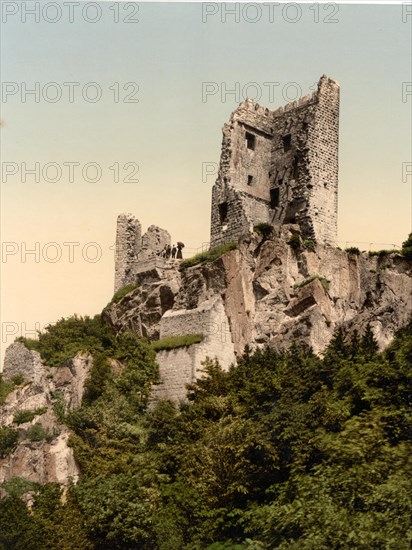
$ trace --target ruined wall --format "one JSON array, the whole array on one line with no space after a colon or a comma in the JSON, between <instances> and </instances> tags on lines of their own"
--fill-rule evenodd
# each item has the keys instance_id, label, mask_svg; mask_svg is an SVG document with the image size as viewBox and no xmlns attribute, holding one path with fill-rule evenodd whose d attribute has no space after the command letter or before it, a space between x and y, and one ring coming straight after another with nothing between
<instances>
[{"instance_id":1,"label":"ruined wall","mask_svg":"<svg viewBox=\"0 0 412 550\"><path fill-rule=\"evenodd\" d=\"M272 122L269 110L265 110L260 106L256 109L254 104L249 100L242 104L234 113L231 121L230 136L232 152L229 165L230 181L236 182L236 189L260 199L269 200L269 174L271 154L272 130Z\"/></svg>"},{"instance_id":2,"label":"ruined wall","mask_svg":"<svg viewBox=\"0 0 412 550\"><path fill-rule=\"evenodd\" d=\"M115 281L114 290L115 292L127 284L131 276L132 270L138 254L141 248L141 224L131 213L125 213L119 215L117 219L116 236L115 265Z\"/></svg>"},{"instance_id":3,"label":"ruined wall","mask_svg":"<svg viewBox=\"0 0 412 550\"><path fill-rule=\"evenodd\" d=\"M236 239L241 235L249 232L255 224L264 222L279 225L286 223L299 223L305 237L322 242L332 242L336 239L337 217L338 146L339 102L339 85L324 75L319 82L317 91L274 111L265 109L249 100L242 103L232 115L229 124L224 125L220 168L217 180L212 191L211 236L211 246Z\"/></svg>"},{"instance_id":4,"label":"ruined wall","mask_svg":"<svg viewBox=\"0 0 412 550\"><path fill-rule=\"evenodd\" d=\"M272 144L271 183L272 192L278 195L272 210L271 223L275 224L292 223L305 224L305 232L313 239L311 221L306 218L310 201L311 178L309 157L308 136L314 126L316 107L316 94L303 98L298 102L293 102L274 112L274 138Z\"/></svg>"},{"instance_id":5,"label":"ruined wall","mask_svg":"<svg viewBox=\"0 0 412 550\"><path fill-rule=\"evenodd\" d=\"M138 260L144 260L151 257L155 257L164 250L165 245L171 245L171 237L168 231L165 230L154 225L151 225L141 239L141 251L138 256Z\"/></svg>"},{"instance_id":6,"label":"ruined wall","mask_svg":"<svg viewBox=\"0 0 412 550\"><path fill-rule=\"evenodd\" d=\"M159 368L161 383L153 388L151 397L153 401L160 399L167 399L177 401L185 400L186 394L186 385L193 383L196 379L194 369L196 350L197 344L188 347L169 350L164 350L157 353L156 358Z\"/></svg>"},{"instance_id":7,"label":"ruined wall","mask_svg":"<svg viewBox=\"0 0 412 550\"><path fill-rule=\"evenodd\" d=\"M212 193L211 234L211 246L226 242L237 241L238 237L253 230L253 219L270 223L270 218L266 200L254 197L247 193L241 191L237 191L234 187L227 185L222 186L214 186ZM228 207L225 220L223 219L221 209L225 203Z\"/></svg>"},{"instance_id":8,"label":"ruined wall","mask_svg":"<svg viewBox=\"0 0 412 550\"><path fill-rule=\"evenodd\" d=\"M224 242L235 240L241 235L250 231L254 219L269 221L267 205L270 197L269 188L269 174L271 158L272 120L271 112L258 105L254 105L252 101L246 99L232 115L229 124L225 124L223 130L222 150L218 178L212 190L211 229L211 246Z\"/></svg>"},{"instance_id":9,"label":"ruined wall","mask_svg":"<svg viewBox=\"0 0 412 550\"><path fill-rule=\"evenodd\" d=\"M234 346L231 337L228 319L226 315L222 299L217 293L212 299L202 302L198 308L179 310L168 310L161 320L160 337L200 333L204 335L204 340L200 343L178 349L159 351L157 355L161 383L153 389L153 399L161 399L184 400L186 395L186 384L192 383L203 374L202 369L202 363L207 357L218 359L223 368L228 369L235 360Z\"/></svg>"},{"instance_id":10,"label":"ruined wall","mask_svg":"<svg viewBox=\"0 0 412 550\"><path fill-rule=\"evenodd\" d=\"M319 83L318 102L315 112L315 121L314 128L309 132L308 142L311 182L313 186L310 190L309 215L312 222L317 241L334 243L337 237L338 165L339 121L339 100L340 94L339 85L334 81L323 76Z\"/></svg>"},{"instance_id":11,"label":"ruined wall","mask_svg":"<svg viewBox=\"0 0 412 550\"><path fill-rule=\"evenodd\" d=\"M117 220L116 239L115 270L115 279L114 292L129 284L134 284L138 282L138 274L156 268L162 268L167 267L163 258L159 256L165 246L171 244L171 236L167 231L152 224L142 237L141 224L132 214L126 213L119 215Z\"/></svg>"}]
</instances>

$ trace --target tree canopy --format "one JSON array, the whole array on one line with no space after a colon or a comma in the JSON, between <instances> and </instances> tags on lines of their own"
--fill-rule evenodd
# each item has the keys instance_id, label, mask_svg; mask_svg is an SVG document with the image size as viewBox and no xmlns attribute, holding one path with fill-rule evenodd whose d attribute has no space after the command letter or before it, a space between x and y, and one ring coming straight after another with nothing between
<instances>
[{"instance_id":1,"label":"tree canopy","mask_svg":"<svg viewBox=\"0 0 412 550\"><path fill-rule=\"evenodd\" d=\"M188 401L178 405L163 400L148 408L150 385L156 377L153 349L133 335L124 334L115 346L107 336L104 344L92 320L87 336L94 350L95 361L81 409L72 412L67 421L72 430L71 444L82 473L77 486L70 485L62 499L61 488L54 485L30 488L34 501L31 512L21 500L22 483L3 485L5 495L0 502L0 549L118 550L137 549L179 550L346 549L409 549L412 541L411 519L410 370L412 362L412 324L401 330L387 350L379 354L371 329L348 340L342 330L337 331L322 359L294 344L289 351L280 353L268 348L246 354L226 373L214 359L204 361L204 377L188 388ZM109 347L111 355L127 366L115 376L107 364Z\"/></svg>"}]
</instances>

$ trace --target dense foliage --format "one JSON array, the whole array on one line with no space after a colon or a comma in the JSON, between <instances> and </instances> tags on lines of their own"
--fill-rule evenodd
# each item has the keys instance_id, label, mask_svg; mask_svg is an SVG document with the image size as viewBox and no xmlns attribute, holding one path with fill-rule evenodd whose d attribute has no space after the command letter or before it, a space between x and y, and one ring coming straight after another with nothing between
<instances>
[{"instance_id":1,"label":"dense foliage","mask_svg":"<svg viewBox=\"0 0 412 550\"><path fill-rule=\"evenodd\" d=\"M412 362L412 324L402 331L386 351L379 354L371 330L348 341L340 330L336 333L323 359L294 345L288 352L278 353L270 349L245 354L229 372L223 372L215 360L205 362L206 376L188 389L189 401L178 408L170 402L160 402L147 410L147 381L150 377L151 349L127 335L117 349L119 362L127 357L135 367L114 374L104 353L95 365L82 407L67 419L73 431L71 443L82 474L78 486L70 486L62 500L58 486L31 487L34 503L30 512L20 497L25 491L17 481L3 487L8 495L0 501L0 549L120 550L135 549L181 550L346 549L409 549L412 541L411 487L408 483L411 468L410 421L410 369Z\"/></svg>"},{"instance_id":2,"label":"dense foliage","mask_svg":"<svg viewBox=\"0 0 412 550\"><path fill-rule=\"evenodd\" d=\"M45 332L38 332L38 339L32 339L21 337L17 338L17 341L21 342L28 348L39 352L43 361L48 365L54 367L58 367L66 361L74 357L78 351L102 352L113 349L114 341L114 336L106 325L102 323L100 315L97 315L92 318L75 315L66 319L62 318L54 324L47 325Z\"/></svg>"}]
</instances>

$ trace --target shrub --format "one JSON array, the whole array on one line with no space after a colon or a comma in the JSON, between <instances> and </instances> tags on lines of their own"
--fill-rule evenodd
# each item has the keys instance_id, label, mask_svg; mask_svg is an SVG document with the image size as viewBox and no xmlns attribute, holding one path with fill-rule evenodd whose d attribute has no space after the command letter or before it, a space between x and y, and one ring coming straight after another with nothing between
<instances>
[{"instance_id":1,"label":"shrub","mask_svg":"<svg viewBox=\"0 0 412 550\"><path fill-rule=\"evenodd\" d=\"M399 250L395 249L382 249L384 250L374 251L369 251L368 253L370 257L379 256L377 257L382 258L388 255L393 254L399 254Z\"/></svg>"},{"instance_id":2,"label":"shrub","mask_svg":"<svg viewBox=\"0 0 412 550\"><path fill-rule=\"evenodd\" d=\"M60 390L55 390L52 394L53 400L54 398L53 409L54 413L56 417L59 422L64 422L65 418L65 413L66 409L65 402L63 395Z\"/></svg>"},{"instance_id":3,"label":"shrub","mask_svg":"<svg viewBox=\"0 0 412 550\"><path fill-rule=\"evenodd\" d=\"M326 292L329 291L330 281L326 279L326 278L319 275L313 275L311 276L300 283L295 284L293 287L295 289L301 288L305 286L311 282L317 279L321 282L322 286Z\"/></svg>"},{"instance_id":4,"label":"shrub","mask_svg":"<svg viewBox=\"0 0 412 550\"><path fill-rule=\"evenodd\" d=\"M187 334L189 335L176 336L172 336L160 339L160 340L152 342L152 346L156 351L165 350L175 349L176 348L190 346L190 345L202 342L204 339L204 334Z\"/></svg>"},{"instance_id":5,"label":"shrub","mask_svg":"<svg viewBox=\"0 0 412 550\"><path fill-rule=\"evenodd\" d=\"M83 317L75 315L70 317L60 319L57 323L47 326L45 332L39 333L38 340L20 337L17 340L25 345L28 349L32 349L39 352L43 361L48 365L54 367L59 367L67 360L73 358L79 351L103 351L107 345L110 347L112 343L110 337L107 326L102 322L99 314L91 318L87 316Z\"/></svg>"},{"instance_id":6,"label":"shrub","mask_svg":"<svg viewBox=\"0 0 412 550\"><path fill-rule=\"evenodd\" d=\"M298 233L293 233L290 239L287 244L289 244L294 251L296 251L300 249L301 247L301 241L300 237Z\"/></svg>"},{"instance_id":7,"label":"shrub","mask_svg":"<svg viewBox=\"0 0 412 550\"><path fill-rule=\"evenodd\" d=\"M48 438L50 434L45 430L41 424L35 424L29 428L26 433L26 438L32 441L41 441Z\"/></svg>"},{"instance_id":8,"label":"shrub","mask_svg":"<svg viewBox=\"0 0 412 550\"><path fill-rule=\"evenodd\" d=\"M14 386L18 386L23 385L25 384L25 380L23 375L20 373L12 377L11 382L12 382Z\"/></svg>"},{"instance_id":9,"label":"shrub","mask_svg":"<svg viewBox=\"0 0 412 550\"><path fill-rule=\"evenodd\" d=\"M0 428L0 459L5 457L12 452L17 444L19 437L18 432L12 428L8 427Z\"/></svg>"},{"instance_id":10,"label":"shrub","mask_svg":"<svg viewBox=\"0 0 412 550\"><path fill-rule=\"evenodd\" d=\"M180 272L190 267L207 262L215 260L224 254L228 252L237 248L237 242L228 242L210 249L207 251L198 254L181 262L179 268Z\"/></svg>"},{"instance_id":11,"label":"shrub","mask_svg":"<svg viewBox=\"0 0 412 550\"><path fill-rule=\"evenodd\" d=\"M307 250L314 251L316 247L316 243L314 241L310 240L306 239L308 240L304 240L303 243L304 246Z\"/></svg>"},{"instance_id":12,"label":"shrub","mask_svg":"<svg viewBox=\"0 0 412 550\"><path fill-rule=\"evenodd\" d=\"M27 422L31 422L35 417L43 414L47 411L47 407L42 407L44 408L40 408L33 410L22 410L18 411L14 414L13 421L15 423L19 425Z\"/></svg>"},{"instance_id":13,"label":"shrub","mask_svg":"<svg viewBox=\"0 0 412 550\"><path fill-rule=\"evenodd\" d=\"M406 259L411 260L412 260L412 233L410 233L407 240L402 243L402 248L401 253Z\"/></svg>"},{"instance_id":14,"label":"shrub","mask_svg":"<svg viewBox=\"0 0 412 550\"><path fill-rule=\"evenodd\" d=\"M273 235L274 227L273 225L266 223L259 223L253 227L254 232L261 236L263 240L267 240L268 239Z\"/></svg>"},{"instance_id":15,"label":"shrub","mask_svg":"<svg viewBox=\"0 0 412 550\"><path fill-rule=\"evenodd\" d=\"M345 248L345 252L346 252L351 255L360 255L361 253L358 247L347 247L349 248Z\"/></svg>"},{"instance_id":16,"label":"shrub","mask_svg":"<svg viewBox=\"0 0 412 550\"><path fill-rule=\"evenodd\" d=\"M14 496L18 498L29 492L34 491L40 486L36 483L22 477L15 476L10 479L5 481L1 484L1 488L5 490L9 496Z\"/></svg>"},{"instance_id":17,"label":"shrub","mask_svg":"<svg viewBox=\"0 0 412 550\"><path fill-rule=\"evenodd\" d=\"M13 391L15 386L14 386L13 382L9 381L4 381L1 375L0 376L0 404L4 403L8 395Z\"/></svg>"}]
</instances>

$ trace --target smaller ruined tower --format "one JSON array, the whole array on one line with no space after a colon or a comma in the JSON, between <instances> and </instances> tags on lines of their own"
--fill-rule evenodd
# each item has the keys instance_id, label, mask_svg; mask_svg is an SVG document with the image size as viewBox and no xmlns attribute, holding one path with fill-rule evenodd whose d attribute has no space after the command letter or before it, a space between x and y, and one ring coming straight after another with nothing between
<instances>
[{"instance_id":1,"label":"smaller ruined tower","mask_svg":"<svg viewBox=\"0 0 412 550\"><path fill-rule=\"evenodd\" d=\"M114 293L124 286L125 282L131 274L134 264L141 249L141 223L131 213L123 213L118 216L117 220L116 237L115 260L115 278Z\"/></svg>"},{"instance_id":2,"label":"smaller ruined tower","mask_svg":"<svg viewBox=\"0 0 412 550\"><path fill-rule=\"evenodd\" d=\"M250 100L244 102L232 113L229 123L224 125L221 157L218 177L212 191L211 234L211 246L235 239L253 229L254 225L262 222L277 225L288 223L299 224L305 238L320 242L334 244L337 231L338 151L339 109L339 83L323 75L319 81L317 91L274 111L266 109Z\"/></svg>"},{"instance_id":3,"label":"smaller ruined tower","mask_svg":"<svg viewBox=\"0 0 412 550\"><path fill-rule=\"evenodd\" d=\"M152 224L142 236L141 223L131 213L123 213L118 216L117 220L116 239L115 262L115 281L114 290L115 292L124 286L138 282L138 274L156 267L163 267L165 262L161 254L167 245L171 245L171 237L168 231Z\"/></svg>"}]
</instances>

